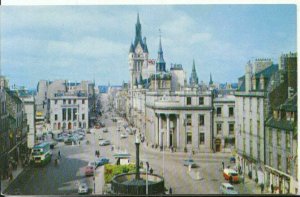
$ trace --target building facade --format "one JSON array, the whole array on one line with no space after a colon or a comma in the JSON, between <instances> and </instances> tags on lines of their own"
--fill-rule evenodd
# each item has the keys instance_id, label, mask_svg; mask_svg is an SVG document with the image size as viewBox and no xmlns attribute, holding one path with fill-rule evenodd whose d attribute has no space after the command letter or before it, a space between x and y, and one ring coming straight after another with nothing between
<instances>
[{"instance_id":1,"label":"building facade","mask_svg":"<svg viewBox=\"0 0 300 197\"><path fill-rule=\"evenodd\" d=\"M87 129L89 121L89 115L88 98L86 94L79 94L66 93L62 94L57 93L52 97L50 99L50 119L51 127L53 131L61 131L65 130L72 131L80 128Z\"/></svg>"}]
</instances>

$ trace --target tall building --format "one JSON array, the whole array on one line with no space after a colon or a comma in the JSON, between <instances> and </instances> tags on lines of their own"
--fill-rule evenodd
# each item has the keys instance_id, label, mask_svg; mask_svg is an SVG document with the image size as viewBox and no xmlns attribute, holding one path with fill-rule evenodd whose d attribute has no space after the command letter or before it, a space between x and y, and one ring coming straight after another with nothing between
<instances>
[{"instance_id":1,"label":"tall building","mask_svg":"<svg viewBox=\"0 0 300 197\"><path fill-rule=\"evenodd\" d=\"M265 150L264 141L265 136L264 131L264 122L268 115L268 91L270 90L271 78L278 70L278 65L274 64L270 64L268 59L265 61L259 60L252 63L249 61L246 66L246 70L245 75L239 78L239 85L238 89L235 93L236 98L235 103L236 114L235 119L236 137L237 161L237 165L241 166L243 173L250 176L259 183L265 183L265 172L264 163L265 159L264 150Z\"/></svg>"}]
</instances>

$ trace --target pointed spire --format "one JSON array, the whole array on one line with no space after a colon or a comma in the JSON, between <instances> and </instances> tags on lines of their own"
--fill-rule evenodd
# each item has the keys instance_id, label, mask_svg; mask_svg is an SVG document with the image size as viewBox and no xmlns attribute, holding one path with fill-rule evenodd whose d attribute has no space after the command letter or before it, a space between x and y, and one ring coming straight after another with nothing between
<instances>
[{"instance_id":1,"label":"pointed spire","mask_svg":"<svg viewBox=\"0 0 300 197\"><path fill-rule=\"evenodd\" d=\"M143 49L144 53L148 53L148 50L146 42L146 38L145 36L143 40L144 48Z\"/></svg>"},{"instance_id":2,"label":"pointed spire","mask_svg":"<svg viewBox=\"0 0 300 197\"><path fill-rule=\"evenodd\" d=\"M139 12L137 15L137 22L135 26L136 26L136 32L135 36L134 47L136 47L140 41L141 46L143 46L142 38L141 27L140 21L139 18Z\"/></svg>"},{"instance_id":3,"label":"pointed spire","mask_svg":"<svg viewBox=\"0 0 300 197\"><path fill-rule=\"evenodd\" d=\"M192 71L195 72L196 72L195 65L195 60L193 58L193 66Z\"/></svg>"},{"instance_id":4,"label":"pointed spire","mask_svg":"<svg viewBox=\"0 0 300 197\"><path fill-rule=\"evenodd\" d=\"M212 85L213 84L211 72L210 74L210 78L209 85Z\"/></svg>"},{"instance_id":5,"label":"pointed spire","mask_svg":"<svg viewBox=\"0 0 300 197\"><path fill-rule=\"evenodd\" d=\"M198 85L198 78L197 73L195 67L195 62L193 58L193 63L192 72L190 78L190 84L191 86Z\"/></svg>"},{"instance_id":6,"label":"pointed spire","mask_svg":"<svg viewBox=\"0 0 300 197\"><path fill-rule=\"evenodd\" d=\"M137 24L140 24L139 15L139 13L137 13Z\"/></svg>"},{"instance_id":7,"label":"pointed spire","mask_svg":"<svg viewBox=\"0 0 300 197\"><path fill-rule=\"evenodd\" d=\"M166 71L165 66L166 63L165 62L163 57L163 53L161 41L161 32L159 28L159 38L160 36L159 43L158 56L156 66L157 71L161 72L164 71L164 72Z\"/></svg>"},{"instance_id":8,"label":"pointed spire","mask_svg":"<svg viewBox=\"0 0 300 197\"><path fill-rule=\"evenodd\" d=\"M134 53L134 47L132 42L131 44L129 52L131 53Z\"/></svg>"}]
</instances>

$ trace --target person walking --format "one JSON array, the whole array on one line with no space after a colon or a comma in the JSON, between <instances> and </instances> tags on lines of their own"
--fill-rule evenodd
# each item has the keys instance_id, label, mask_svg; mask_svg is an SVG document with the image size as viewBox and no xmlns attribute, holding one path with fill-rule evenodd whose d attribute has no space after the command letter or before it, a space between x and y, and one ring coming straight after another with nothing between
<instances>
[{"instance_id":1,"label":"person walking","mask_svg":"<svg viewBox=\"0 0 300 197\"><path fill-rule=\"evenodd\" d=\"M150 169L150 174L154 173L153 172L153 169L151 167Z\"/></svg>"},{"instance_id":2,"label":"person walking","mask_svg":"<svg viewBox=\"0 0 300 197\"><path fill-rule=\"evenodd\" d=\"M170 196L172 193L172 188L170 186L169 191Z\"/></svg>"},{"instance_id":3,"label":"person walking","mask_svg":"<svg viewBox=\"0 0 300 197\"><path fill-rule=\"evenodd\" d=\"M222 166L224 171L224 161L222 161Z\"/></svg>"},{"instance_id":4,"label":"person walking","mask_svg":"<svg viewBox=\"0 0 300 197\"><path fill-rule=\"evenodd\" d=\"M61 158L60 149L58 152L58 158L60 159Z\"/></svg>"},{"instance_id":5,"label":"person walking","mask_svg":"<svg viewBox=\"0 0 300 197\"><path fill-rule=\"evenodd\" d=\"M261 190L261 195L263 192L264 188L264 184L262 183L260 184Z\"/></svg>"},{"instance_id":6,"label":"person walking","mask_svg":"<svg viewBox=\"0 0 300 197\"><path fill-rule=\"evenodd\" d=\"M272 183L271 185L271 192L273 195L274 191L274 187Z\"/></svg>"}]
</instances>

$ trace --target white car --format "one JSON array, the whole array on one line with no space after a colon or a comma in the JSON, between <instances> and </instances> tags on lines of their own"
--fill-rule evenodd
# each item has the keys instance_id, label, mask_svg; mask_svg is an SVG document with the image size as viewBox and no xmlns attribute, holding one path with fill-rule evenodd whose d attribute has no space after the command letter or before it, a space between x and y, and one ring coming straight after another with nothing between
<instances>
[{"instance_id":1,"label":"white car","mask_svg":"<svg viewBox=\"0 0 300 197\"><path fill-rule=\"evenodd\" d=\"M129 136L125 133L123 133L119 136L122 138L127 138Z\"/></svg>"},{"instance_id":2,"label":"white car","mask_svg":"<svg viewBox=\"0 0 300 197\"><path fill-rule=\"evenodd\" d=\"M99 143L100 146L110 145L111 144L109 140L101 140Z\"/></svg>"},{"instance_id":3,"label":"white car","mask_svg":"<svg viewBox=\"0 0 300 197\"><path fill-rule=\"evenodd\" d=\"M78 194L87 194L88 192L88 188L87 183L80 183L78 189Z\"/></svg>"}]
</instances>

